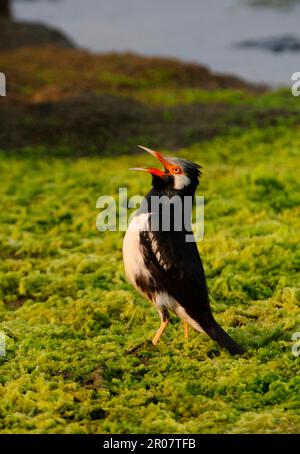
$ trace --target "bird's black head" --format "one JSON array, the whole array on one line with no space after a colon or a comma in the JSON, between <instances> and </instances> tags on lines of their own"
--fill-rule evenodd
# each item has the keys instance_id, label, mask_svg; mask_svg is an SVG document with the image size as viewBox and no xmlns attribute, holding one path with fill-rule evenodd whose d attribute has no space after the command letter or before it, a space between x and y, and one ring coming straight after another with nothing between
<instances>
[{"instance_id":1,"label":"bird's black head","mask_svg":"<svg viewBox=\"0 0 300 454\"><path fill-rule=\"evenodd\" d=\"M194 193L199 183L199 178L201 175L201 166L191 161L175 157L166 157L155 151L139 146L143 149L157 158L164 166L164 171L154 168L136 168L133 170L142 170L152 174L152 185L155 189L164 190L182 191L190 193Z\"/></svg>"}]
</instances>

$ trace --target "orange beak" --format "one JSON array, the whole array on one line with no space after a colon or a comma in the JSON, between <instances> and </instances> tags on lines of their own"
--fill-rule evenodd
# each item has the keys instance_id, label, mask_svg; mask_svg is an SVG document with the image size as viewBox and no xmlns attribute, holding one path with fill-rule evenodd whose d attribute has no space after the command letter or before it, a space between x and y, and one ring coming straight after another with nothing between
<instances>
[{"instance_id":1,"label":"orange beak","mask_svg":"<svg viewBox=\"0 0 300 454\"><path fill-rule=\"evenodd\" d=\"M165 171L158 169L150 167L144 168L132 168L129 170L134 170L143 171L162 177L170 170L171 165L166 158L163 157L163 155L156 151L154 151L148 148L139 145L139 147L155 157L156 158L162 163L165 169Z\"/></svg>"}]
</instances>

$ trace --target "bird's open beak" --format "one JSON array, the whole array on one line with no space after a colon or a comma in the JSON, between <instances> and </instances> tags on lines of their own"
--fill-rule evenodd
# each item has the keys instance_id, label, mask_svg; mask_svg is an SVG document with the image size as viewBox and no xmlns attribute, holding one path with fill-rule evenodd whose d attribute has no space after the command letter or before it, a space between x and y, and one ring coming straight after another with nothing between
<instances>
[{"instance_id":1,"label":"bird's open beak","mask_svg":"<svg viewBox=\"0 0 300 454\"><path fill-rule=\"evenodd\" d=\"M133 170L144 171L161 177L165 175L169 170L170 164L166 158L163 155L156 151L154 151L148 148L139 145L139 147L155 157L156 158L162 163L165 169L165 171L158 169L150 167L144 168L130 168L130 170Z\"/></svg>"}]
</instances>

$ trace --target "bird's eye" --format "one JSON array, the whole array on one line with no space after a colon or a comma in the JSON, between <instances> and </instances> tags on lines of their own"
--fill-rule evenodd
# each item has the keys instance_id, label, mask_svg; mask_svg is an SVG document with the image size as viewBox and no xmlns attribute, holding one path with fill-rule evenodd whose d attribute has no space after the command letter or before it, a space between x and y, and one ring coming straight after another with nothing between
<instances>
[{"instance_id":1,"label":"bird's eye","mask_svg":"<svg viewBox=\"0 0 300 454\"><path fill-rule=\"evenodd\" d=\"M173 168L173 173L175 174L179 174L181 171L182 170L178 167L174 167L176 168Z\"/></svg>"}]
</instances>

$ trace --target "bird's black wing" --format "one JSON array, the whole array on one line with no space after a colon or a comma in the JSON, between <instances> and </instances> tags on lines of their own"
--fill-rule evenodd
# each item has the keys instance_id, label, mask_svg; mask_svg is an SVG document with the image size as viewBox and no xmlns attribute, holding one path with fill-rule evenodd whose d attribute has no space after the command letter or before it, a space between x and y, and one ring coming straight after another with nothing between
<instances>
[{"instance_id":1,"label":"bird's black wing","mask_svg":"<svg viewBox=\"0 0 300 454\"><path fill-rule=\"evenodd\" d=\"M233 354L238 353L242 353L243 349L218 325L213 316L210 307L207 287L205 275L201 259L195 241L189 242L186 241L186 235L191 233L184 231L146 231L140 232L140 238L143 249L145 263L149 270L153 278L157 283L159 288L165 289L184 308L188 315L198 323L207 334L226 348Z\"/></svg>"},{"instance_id":2,"label":"bird's black wing","mask_svg":"<svg viewBox=\"0 0 300 454\"><path fill-rule=\"evenodd\" d=\"M159 231L145 231L140 233L145 262L153 277L160 287L165 288L187 312L193 319L198 320L200 312L210 312L210 308L205 275L201 259L195 242L185 242L187 232L183 231L169 231L165 232Z\"/></svg>"}]
</instances>

